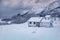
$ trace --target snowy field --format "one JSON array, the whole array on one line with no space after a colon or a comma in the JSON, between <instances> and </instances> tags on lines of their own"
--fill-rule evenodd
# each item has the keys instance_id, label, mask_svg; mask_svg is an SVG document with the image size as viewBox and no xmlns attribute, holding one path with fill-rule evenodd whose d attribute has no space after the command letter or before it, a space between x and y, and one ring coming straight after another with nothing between
<instances>
[{"instance_id":1,"label":"snowy field","mask_svg":"<svg viewBox=\"0 0 60 40\"><path fill-rule=\"evenodd\" d=\"M27 22L22 24L18 24L6 25L0 25L0 40L60 40L60 21L56 21L53 23L54 27L52 28L40 27L28 27L28 26Z\"/></svg>"}]
</instances>

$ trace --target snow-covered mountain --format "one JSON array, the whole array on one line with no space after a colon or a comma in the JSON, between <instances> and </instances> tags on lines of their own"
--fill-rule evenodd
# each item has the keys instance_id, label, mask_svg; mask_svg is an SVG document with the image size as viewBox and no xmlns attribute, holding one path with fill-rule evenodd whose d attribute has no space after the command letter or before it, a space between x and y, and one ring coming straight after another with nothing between
<instances>
[{"instance_id":1,"label":"snow-covered mountain","mask_svg":"<svg viewBox=\"0 0 60 40\"><path fill-rule=\"evenodd\" d=\"M44 10L44 7L38 6L37 5L33 7L29 12L29 13L38 14Z\"/></svg>"},{"instance_id":2,"label":"snow-covered mountain","mask_svg":"<svg viewBox=\"0 0 60 40\"><path fill-rule=\"evenodd\" d=\"M44 14L51 14L58 13L56 14L60 13L60 0L56 0L58 1L55 1L49 4L42 12Z\"/></svg>"},{"instance_id":3,"label":"snow-covered mountain","mask_svg":"<svg viewBox=\"0 0 60 40\"><path fill-rule=\"evenodd\" d=\"M39 6L34 6L32 9L23 11L22 13L17 13L19 14L15 15L12 17L13 23L24 23L25 22L32 17L41 16L36 14L38 14L43 11L44 8L43 8Z\"/></svg>"},{"instance_id":4,"label":"snow-covered mountain","mask_svg":"<svg viewBox=\"0 0 60 40\"><path fill-rule=\"evenodd\" d=\"M24 13L19 13L16 15L15 15L11 18L13 23L24 23L25 22L32 17L36 16L40 16L41 14L45 14L43 15L50 13L48 14L52 14L55 13L53 14L58 13L59 10L59 14L60 13L59 9L60 10L59 8L60 4L59 6L59 1L55 1L50 4L45 8L43 8L39 6L34 6L32 9L28 10L22 12ZM38 14L40 15L37 15Z\"/></svg>"},{"instance_id":5,"label":"snow-covered mountain","mask_svg":"<svg viewBox=\"0 0 60 40\"><path fill-rule=\"evenodd\" d=\"M60 1L59 0L57 1L55 1L51 3L47 6L46 7L34 6L32 9L24 11L21 13L17 13L19 14L15 15L11 18L14 24L15 23L24 23L25 22L32 17L39 16L42 14L46 15L47 14L53 14L55 17L55 15L59 15L60 13L60 3L59 5ZM38 14L38 15L37 16L37 14Z\"/></svg>"}]
</instances>

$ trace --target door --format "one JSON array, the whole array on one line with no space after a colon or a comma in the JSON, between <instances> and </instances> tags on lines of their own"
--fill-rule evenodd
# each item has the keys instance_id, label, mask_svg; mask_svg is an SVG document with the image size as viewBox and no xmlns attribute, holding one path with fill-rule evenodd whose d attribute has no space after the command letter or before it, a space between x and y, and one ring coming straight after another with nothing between
<instances>
[{"instance_id":1,"label":"door","mask_svg":"<svg viewBox=\"0 0 60 40\"><path fill-rule=\"evenodd\" d=\"M40 22L36 22L36 26L40 27Z\"/></svg>"}]
</instances>

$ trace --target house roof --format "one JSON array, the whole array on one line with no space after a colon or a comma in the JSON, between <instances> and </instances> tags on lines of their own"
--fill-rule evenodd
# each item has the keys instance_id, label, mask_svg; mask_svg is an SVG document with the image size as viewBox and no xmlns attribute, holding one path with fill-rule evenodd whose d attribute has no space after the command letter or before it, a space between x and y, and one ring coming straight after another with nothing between
<instances>
[{"instance_id":1,"label":"house roof","mask_svg":"<svg viewBox=\"0 0 60 40\"><path fill-rule=\"evenodd\" d=\"M36 22L40 22L40 20L44 17L31 17L28 21Z\"/></svg>"},{"instance_id":2,"label":"house roof","mask_svg":"<svg viewBox=\"0 0 60 40\"><path fill-rule=\"evenodd\" d=\"M47 20L49 19L44 19L40 22L51 22L52 20L51 19Z\"/></svg>"},{"instance_id":3,"label":"house roof","mask_svg":"<svg viewBox=\"0 0 60 40\"><path fill-rule=\"evenodd\" d=\"M44 17L51 17L51 15L47 15Z\"/></svg>"}]
</instances>

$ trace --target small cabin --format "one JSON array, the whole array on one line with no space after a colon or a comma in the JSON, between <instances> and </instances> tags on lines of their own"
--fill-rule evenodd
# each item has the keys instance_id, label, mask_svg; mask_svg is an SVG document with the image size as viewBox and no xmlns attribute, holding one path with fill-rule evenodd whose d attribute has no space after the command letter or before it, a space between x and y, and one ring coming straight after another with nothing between
<instances>
[{"instance_id":1,"label":"small cabin","mask_svg":"<svg viewBox=\"0 0 60 40\"><path fill-rule=\"evenodd\" d=\"M40 27L52 27L53 25L53 21L52 20L48 20L44 19L40 22Z\"/></svg>"},{"instance_id":2,"label":"small cabin","mask_svg":"<svg viewBox=\"0 0 60 40\"><path fill-rule=\"evenodd\" d=\"M31 17L28 21L28 26L31 27L40 27L40 21L42 18L43 17L39 18L41 17Z\"/></svg>"},{"instance_id":3,"label":"small cabin","mask_svg":"<svg viewBox=\"0 0 60 40\"><path fill-rule=\"evenodd\" d=\"M53 20L52 20L50 15L46 15L42 20L41 22L40 20L40 26L43 27L52 27L53 25Z\"/></svg>"}]
</instances>

